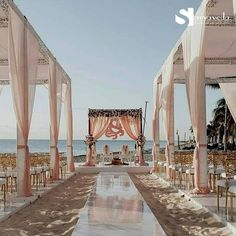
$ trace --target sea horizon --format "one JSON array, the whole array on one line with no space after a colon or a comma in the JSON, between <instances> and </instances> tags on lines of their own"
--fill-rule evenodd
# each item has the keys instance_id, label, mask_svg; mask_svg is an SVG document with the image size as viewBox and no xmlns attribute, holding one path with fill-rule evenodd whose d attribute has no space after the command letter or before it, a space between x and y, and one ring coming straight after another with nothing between
<instances>
[{"instance_id":1,"label":"sea horizon","mask_svg":"<svg viewBox=\"0 0 236 236\"><path fill-rule=\"evenodd\" d=\"M111 151L114 152L121 151L121 149L122 145L126 144L129 146L129 150L131 151L135 149L135 144L136 142L132 140L111 140L101 139L97 141L96 146L97 154L102 153L104 145L107 144L109 145ZM30 152L34 153L37 152L49 152L49 139L29 139L29 148ZM16 153L16 139L0 139L0 153ZM83 139L74 139L73 142L74 156L80 155L85 155L86 153L86 146ZM59 152L66 152L67 141L64 139L59 139L58 144ZM153 141L147 139L144 149L148 150L152 149ZM160 142L160 146L164 148L166 141L162 140Z\"/></svg>"}]
</instances>

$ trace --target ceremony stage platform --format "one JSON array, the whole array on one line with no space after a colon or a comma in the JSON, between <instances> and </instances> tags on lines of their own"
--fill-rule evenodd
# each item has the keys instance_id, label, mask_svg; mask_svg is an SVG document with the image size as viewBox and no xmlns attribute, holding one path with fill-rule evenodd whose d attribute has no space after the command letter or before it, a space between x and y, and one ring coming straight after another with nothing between
<instances>
[{"instance_id":1,"label":"ceremony stage platform","mask_svg":"<svg viewBox=\"0 0 236 236\"><path fill-rule=\"evenodd\" d=\"M152 167L152 163L147 163L150 165L146 166L135 166L134 164L128 165L98 165L93 167L83 166L82 167L83 163L75 163L76 171L78 171L80 173L85 173L83 174L91 173L110 172L117 172L136 173L148 173L151 171Z\"/></svg>"},{"instance_id":2,"label":"ceremony stage platform","mask_svg":"<svg viewBox=\"0 0 236 236\"><path fill-rule=\"evenodd\" d=\"M166 235L162 228L143 198L134 185L128 174L120 172L112 173L111 172L107 173L99 173L97 177L96 186L90 196L84 208L81 213L80 218L71 236L83 235L84 236L107 236L114 235L112 236L122 235L126 236L135 235L143 235L162 236Z\"/></svg>"}]
</instances>

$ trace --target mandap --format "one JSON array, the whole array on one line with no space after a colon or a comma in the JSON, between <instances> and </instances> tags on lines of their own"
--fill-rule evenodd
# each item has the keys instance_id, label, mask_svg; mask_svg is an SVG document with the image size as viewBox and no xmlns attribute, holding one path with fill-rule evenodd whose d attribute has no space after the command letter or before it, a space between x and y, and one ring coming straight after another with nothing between
<instances>
[{"instance_id":1,"label":"mandap","mask_svg":"<svg viewBox=\"0 0 236 236\"><path fill-rule=\"evenodd\" d=\"M89 109L88 114L88 135L85 142L87 146L86 162L84 166L95 166L95 161L96 155L94 151L96 148L96 141L104 135L109 138L111 138L114 140L121 136L122 136L126 133L131 139L136 141L138 146L138 161L139 165L145 165L143 154L143 149L145 142L145 138L142 131L142 108L138 109Z\"/></svg>"}]
</instances>

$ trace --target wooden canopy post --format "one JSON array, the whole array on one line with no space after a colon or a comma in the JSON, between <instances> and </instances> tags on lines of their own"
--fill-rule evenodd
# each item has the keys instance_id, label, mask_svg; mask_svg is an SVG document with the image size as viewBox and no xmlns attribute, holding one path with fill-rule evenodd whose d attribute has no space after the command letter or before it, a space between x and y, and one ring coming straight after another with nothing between
<instances>
[{"instance_id":1,"label":"wooden canopy post","mask_svg":"<svg viewBox=\"0 0 236 236\"><path fill-rule=\"evenodd\" d=\"M90 116L88 116L88 134L90 137L91 133L90 120ZM90 109L89 108L89 110L90 110Z\"/></svg>"},{"instance_id":2,"label":"wooden canopy post","mask_svg":"<svg viewBox=\"0 0 236 236\"><path fill-rule=\"evenodd\" d=\"M138 140L138 144L140 149L139 158L139 162L138 162L140 166L143 166L147 165L149 164L145 163L143 151L143 149L145 142L144 130L143 128L145 127L145 123L143 126L143 122L142 109L140 109L140 120L141 132Z\"/></svg>"},{"instance_id":3,"label":"wooden canopy post","mask_svg":"<svg viewBox=\"0 0 236 236\"><path fill-rule=\"evenodd\" d=\"M88 135L86 136L86 140L85 142L87 146L86 163L85 162L84 166L95 166L95 163L93 155L93 149L92 149L95 144L94 138L93 137L91 133L91 125L90 120L90 116L89 114L88 116ZM88 109L89 113L90 114L90 109Z\"/></svg>"}]
</instances>

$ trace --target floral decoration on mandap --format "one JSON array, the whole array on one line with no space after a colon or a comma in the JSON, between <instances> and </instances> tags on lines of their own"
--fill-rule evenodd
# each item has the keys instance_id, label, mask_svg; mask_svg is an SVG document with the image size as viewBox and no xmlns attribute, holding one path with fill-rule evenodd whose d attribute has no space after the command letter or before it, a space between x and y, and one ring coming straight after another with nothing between
<instances>
[{"instance_id":1,"label":"floral decoration on mandap","mask_svg":"<svg viewBox=\"0 0 236 236\"><path fill-rule=\"evenodd\" d=\"M146 141L146 139L144 135L142 134L141 133L138 137L137 143L139 147L140 146L143 147Z\"/></svg>"},{"instance_id":2,"label":"floral decoration on mandap","mask_svg":"<svg viewBox=\"0 0 236 236\"><path fill-rule=\"evenodd\" d=\"M89 146L90 149L96 142L96 141L93 136L89 135L87 136L86 137L85 143L88 147Z\"/></svg>"},{"instance_id":3,"label":"floral decoration on mandap","mask_svg":"<svg viewBox=\"0 0 236 236\"><path fill-rule=\"evenodd\" d=\"M91 117L95 118L100 117L118 117L125 116L134 117L132 118L140 117L142 114L142 110L141 108L139 109L89 109L88 116Z\"/></svg>"}]
</instances>

